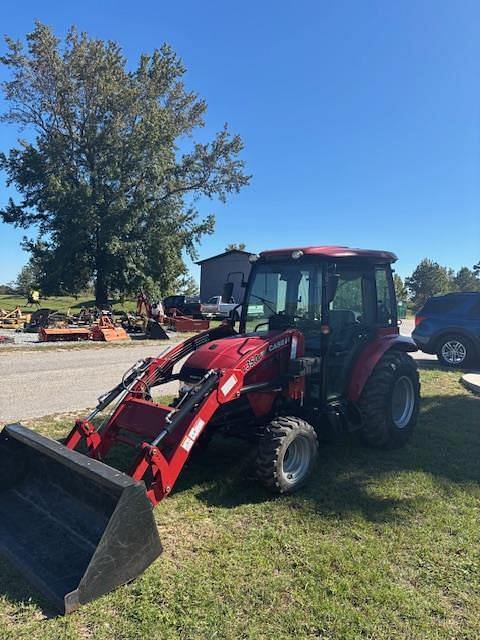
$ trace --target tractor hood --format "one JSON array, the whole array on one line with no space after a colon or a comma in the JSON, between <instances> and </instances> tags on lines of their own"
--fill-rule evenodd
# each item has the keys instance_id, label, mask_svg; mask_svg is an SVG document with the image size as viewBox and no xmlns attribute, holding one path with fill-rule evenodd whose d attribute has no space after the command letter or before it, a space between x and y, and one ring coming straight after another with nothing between
<instances>
[{"instance_id":1,"label":"tractor hood","mask_svg":"<svg viewBox=\"0 0 480 640\"><path fill-rule=\"evenodd\" d=\"M188 381L193 381L202 377L205 371L212 369L234 368L241 359L251 351L264 344L266 350L275 337L284 332L280 331L273 331L261 336L254 334L228 337L205 344L200 347L187 359L182 368L180 374L181 380Z\"/></svg>"}]
</instances>

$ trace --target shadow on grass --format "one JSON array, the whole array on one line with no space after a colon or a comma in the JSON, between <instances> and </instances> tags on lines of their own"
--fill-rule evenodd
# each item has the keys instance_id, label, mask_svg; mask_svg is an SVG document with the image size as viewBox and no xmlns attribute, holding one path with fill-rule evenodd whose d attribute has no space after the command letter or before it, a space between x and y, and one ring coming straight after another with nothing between
<instances>
[{"instance_id":1,"label":"shadow on grass","mask_svg":"<svg viewBox=\"0 0 480 640\"><path fill-rule=\"evenodd\" d=\"M370 522L379 523L409 519L416 511L424 498L420 494L411 496L406 494L393 497L371 489L379 479L397 481L400 473L420 472L431 476L439 488L448 491L452 484L463 485L480 482L480 399L468 395L450 396L435 395L424 398L416 432L407 448L391 451L376 451L362 447L354 438L347 438L341 443L322 447L318 468L306 488L297 494L282 498L272 497L254 479L254 455L250 446L235 440L215 439L206 451L192 459L180 477L175 489L176 494L195 488L195 497L210 507L230 509L243 505L282 501L287 508L315 517L346 519L357 513ZM1 591L13 606L33 604L49 618L58 614L46 601L6 563L0 560L0 577ZM118 451L114 463L120 468L127 462L124 451Z\"/></svg>"},{"instance_id":2,"label":"shadow on grass","mask_svg":"<svg viewBox=\"0 0 480 640\"><path fill-rule=\"evenodd\" d=\"M208 485L195 495L209 506L231 508L247 503L256 503L276 499L289 500L294 508L313 509L324 516L347 517L353 512L360 512L368 521L383 522L411 513L418 507L420 498L388 498L371 491L371 485L380 478L393 477L405 472L419 472L429 474L440 487L446 487L450 483L463 484L480 482L480 399L470 396L446 397L439 395L423 399L421 412L415 434L408 446L394 451L373 450L362 446L356 438L348 437L335 445L321 445L318 468L303 491L289 498L274 498L255 481L253 455L247 445L221 439L214 440L208 450L189 464L176 487L175 494L198 485Z\"/></svg>"},{"instance_id":3,"label":"shadow on grass","mask_svg":"<svg viewBox=\"0 0 480 640\"><path fill-rule=\"evenodd\" d=\"M52 607L51 603L37 591L32 586L25 578L0 557L0 595L4 596L6 603L11 605L16 608L20 606L26 607L33 606L40 611L43 616L48 619L58 617L59 613L58 609Z\"/></svg>"}]
</instances>

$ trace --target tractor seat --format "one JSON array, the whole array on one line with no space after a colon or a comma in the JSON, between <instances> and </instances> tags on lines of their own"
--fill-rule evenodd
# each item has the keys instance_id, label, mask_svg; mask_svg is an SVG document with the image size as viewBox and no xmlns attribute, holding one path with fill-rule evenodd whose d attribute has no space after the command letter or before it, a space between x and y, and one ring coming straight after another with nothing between
<instances>
[{"instance_id":1,"label":"tractor seat","mask_svg":"<svg viewBox=\"0 0 480 640\"><path fill-rule=\"evenodd\" d=\"M351 348L354 342L353 336L358 333L360 325L353 311L349 310L339 310L330 310L330 325L332 332L332 348L334 352L340 352L345 351Z\"/></svg>"},{"instance_id":2,"label":"tractor seat","mask_svg":"<svg viewBox=\"0 0 480 640\"><path fill-rule=\"evenodd\" d=\"M330 310L329 315L329 320L332 331L337 331L345 325L349 324L353 324L357 322L357 320L354 312L350 310L338 309L334 310Z\"/></svg>"}]
</instances>

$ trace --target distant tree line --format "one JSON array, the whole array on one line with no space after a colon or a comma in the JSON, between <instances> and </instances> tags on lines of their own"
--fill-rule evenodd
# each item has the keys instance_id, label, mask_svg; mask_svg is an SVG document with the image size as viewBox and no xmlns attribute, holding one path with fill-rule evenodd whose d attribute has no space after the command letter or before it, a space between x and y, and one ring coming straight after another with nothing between
<instances>
[{"instance_id":1,"label":"distant tree line","mask_svg":"<svg viewBox=\"0 0 480 640\"><path fill-rule=\"evenodd\" d=\"M395 273L394 278L396 293L399 300L409 302L414 310L419 309L429 297L452 292L465 292L480 291L480 273L478 269L471 269L465 266L461 268L456 272L452 269L429 259L425 257L417 266L411 275L403 281L399 275Z\"/></svg>"},{"instance_id":2,"label":"distant tree line","mask_svg":"<svg viewBox=\"0 0 480 640\"><path fill-rule=\"evenodd\" d=\"M403 280L398 274L394 272L394 284L398 301L408 302L414 310L420 308L428 297L451 292L461 292L480 291L480 269L462 267L457 272L425 257L417 266L411 275ZM39 287L40 283L39 272L32 259L21 270L15 282L0 286L0 294L15 293L26 295L31 289ZM192 276L185 275L175 280L175 293L182 293L186 295L198 295L198 284ZM94 293L93 282L90 286L75 293ZM238 245L228 245L236 249ZM171 291L163 291L164 296ZM53 293L62 294L61 290ZM148 286L143 289L148 290Z\"/></svg>"},{"instance_id":3,"label":"distant tree line","mask_svg":"<svg viewBox=\"0 0 480 640\"><path fill-rule=\"evenodd\" d=\"M29 292L35 289L41 289L43 293L50 295L61 295L65 293L60 290L49 291L45 292L40 286L41 280L40 273L31 259L21 270L15 281L5 284L0 284L0 295L23 295L27 296ZM166 295L173 292L188 295L198 295L199 291L199 286L193 276L187 274L177 278L175 282L175 291L160 291L159 287L153 288L149 288L147 281L144 286L139 287L154 299L160 296L158 294ZM75 292L75 295L88 295L95 296L95 291L94 284L93 283ZM120 293L117 297L121 300L126 299L126 295ZM134 295L134 291L129 295Z\"/></svg>"}]
</instances>

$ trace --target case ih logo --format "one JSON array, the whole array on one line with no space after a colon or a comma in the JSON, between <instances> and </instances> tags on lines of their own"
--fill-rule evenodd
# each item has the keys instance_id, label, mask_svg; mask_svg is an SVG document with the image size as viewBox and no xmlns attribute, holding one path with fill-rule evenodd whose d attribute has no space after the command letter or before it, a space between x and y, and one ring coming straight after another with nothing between
<instances>
[{"instance_id":1,"label":"case ih logo","mask_svg":"<svg viewBox=\"0 0 480 640\"><path fill-rule=\"evenodd\" d=\"M290 340L290 338L291 337L287 336L269 345L267 349L268 352L272 352L279 348L284 346L288 344Z\"/></svg>"}]
</instances>

